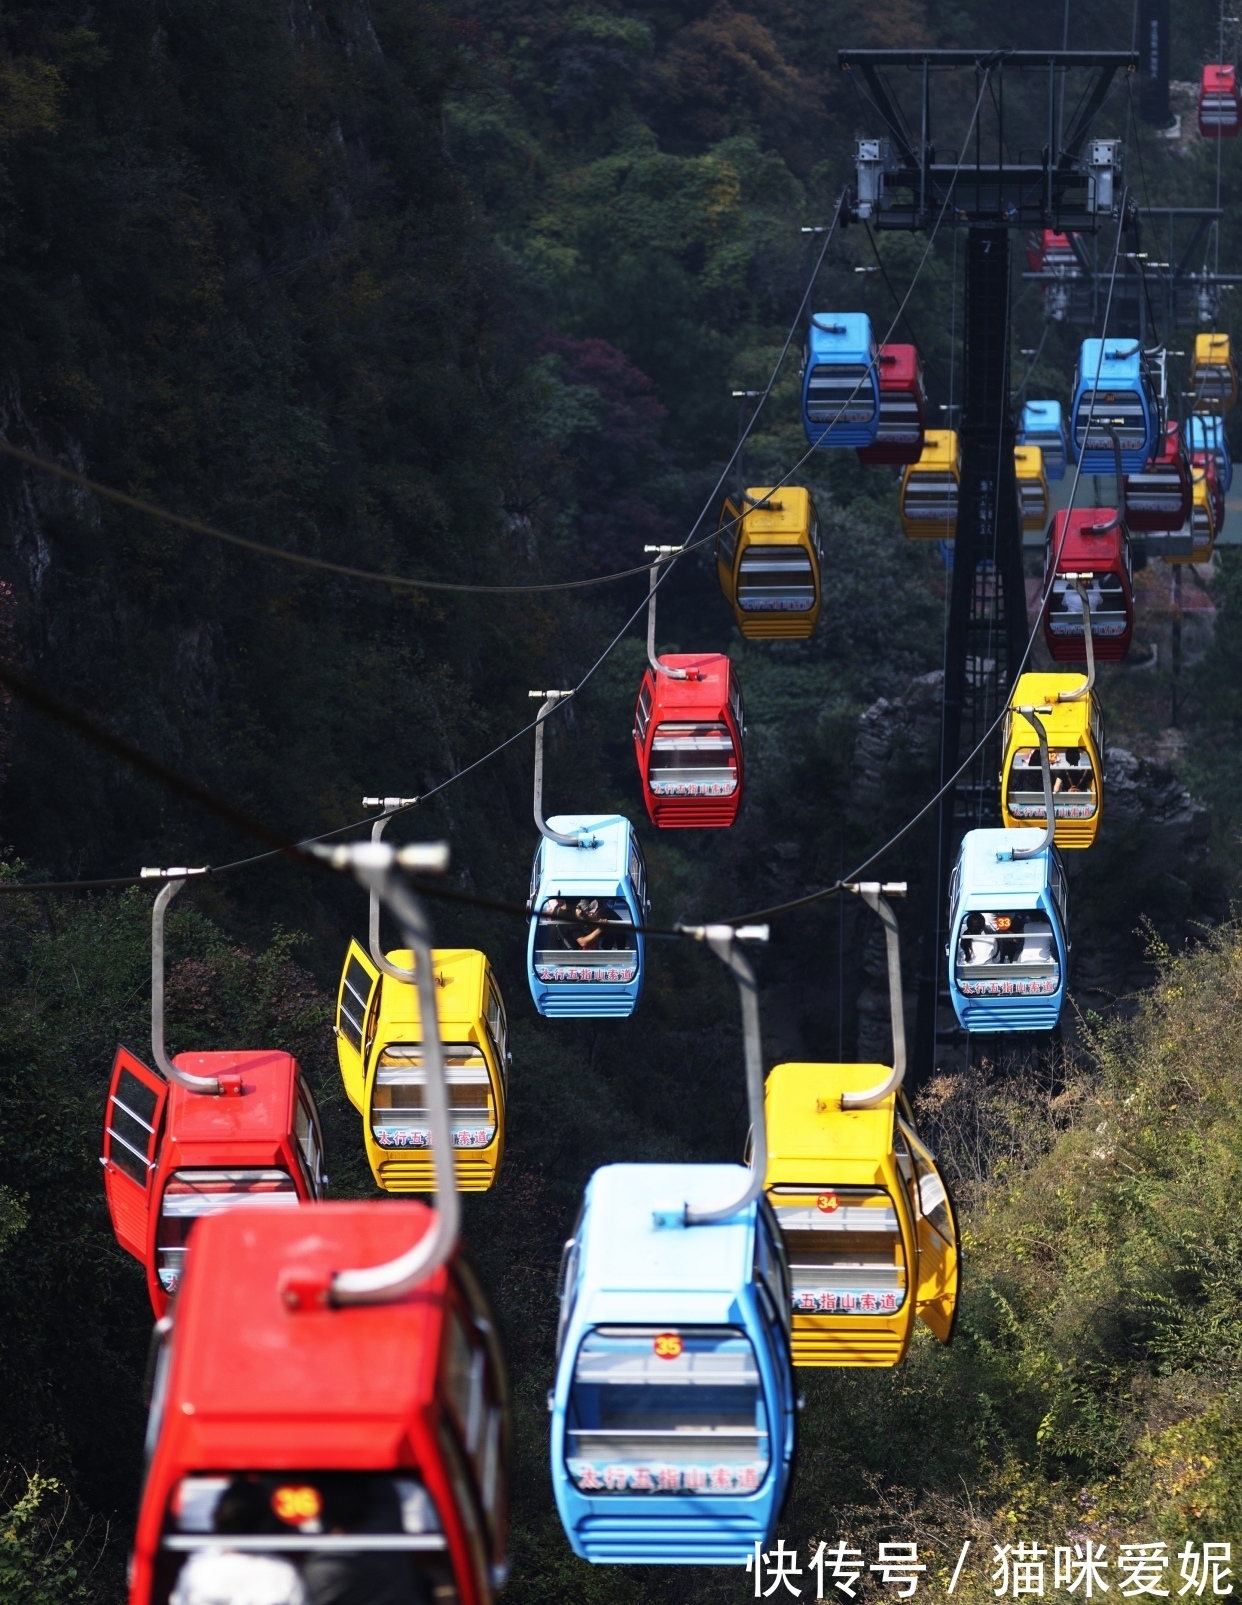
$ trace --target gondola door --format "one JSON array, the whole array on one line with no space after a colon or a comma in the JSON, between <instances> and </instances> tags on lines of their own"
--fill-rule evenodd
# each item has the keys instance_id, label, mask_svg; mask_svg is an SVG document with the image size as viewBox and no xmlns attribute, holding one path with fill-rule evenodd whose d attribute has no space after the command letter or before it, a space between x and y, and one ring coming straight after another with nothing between
<instances>
[{"instance_id":1,"label":"gondola door","mask_svg":"<svg viewBox=\"0 0 1242 1605\"><path fill-rule=\"evenodd\" d=\"M117 1053L112 1070L105 1115L102 1157L106 1197L116 1237L122 1247L145 1265L148 1254L148 1237L153 1179L157 1170L168 1084L122 1046Z\"/></svg>"},{"instance_id":2,"label":"gondola door","mask_svg":"<svg viewBox=\"0 0 1242 1605\"><path fill-rule=\"evenodd\" d=\"M373 1006L380 977L379 972L356 940L351 940L338 992L335 1029L339 1065L346 1094L357 1109L363 1110L366 1057L370 1044L369 1033L373 1031Z\"/></svg>"},{"instance_id":3,"label":"gondola door","mask_svg":"<svg viewBox=\"0 0 1242 1605\"><path fill-rule=\"evenodd\" d=\"M959 1284L959 1254L956 1216L948 1190L932 1156L903 1120L898 1126L913 1165L918 1267L916 1294L916 1314L943 1344L951 1341L956 1319Z\"/></svg>"}]
</instances>

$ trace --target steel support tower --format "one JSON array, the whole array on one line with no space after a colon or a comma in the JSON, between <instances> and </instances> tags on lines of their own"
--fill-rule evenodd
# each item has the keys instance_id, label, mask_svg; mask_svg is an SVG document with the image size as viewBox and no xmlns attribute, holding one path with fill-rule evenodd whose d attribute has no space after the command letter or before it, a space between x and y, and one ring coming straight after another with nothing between
<instances>
[{"instance_id":1,"label":"steel support tower","mask_svg":"<svg viewBox=\"0 0 1242 1605\"><path fill-rule=\"evenodd\" d=\"M1118 217L1117 141L1093 141L1084 153L1090 128L1117 71L1135 72L1138 58L1130 52L1076 52L842 50L838 65L854 77L886 133L857 142L858 186L846 201L846 218L868 219L873 229L917 231L949 226L968 229L965 299L961 478L948 628L939 777L943 787L970 753L969 765L935 810L930 837L918 979L918 1015L911 1069L916 1080L935 1069L937 1040L959 1033L941 1030L948 878L960 837L967 829L999 823L1000 731L983 740L1002 709L1024 653L1028 631L1013 448L1015 433L1010 400L1010 230L1036 228L1087 236ZM974 69L977 99L972 146L941 161L932 140L932 85L946 70ZM1009 118L1031 126L1032 74L1046 74L1046 93L1039 94L1041 147L1029 153L1006 125L1005 74L1024 74L1020 113ZM1067 74L1081 69L1091 75L1069 129L1063 130ZM919 84L918 126L907 116L890 80L898 71Z\"/></svg>"}]
</instances>

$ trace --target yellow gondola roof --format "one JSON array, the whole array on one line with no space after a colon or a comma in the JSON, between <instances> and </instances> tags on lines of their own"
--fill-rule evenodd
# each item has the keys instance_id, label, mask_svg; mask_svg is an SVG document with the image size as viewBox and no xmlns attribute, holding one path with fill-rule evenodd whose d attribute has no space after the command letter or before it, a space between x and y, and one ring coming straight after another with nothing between
<instances>
[{"instance_id":1,"label":"yellow gondola roof","mask_svg":"<svg viewBox=\"0 0 1242 1605\"><path fill-rule=\"evenodd\" d=\"M1011 709L1016 710L1018 706L1049 707L1051 712L1038 715L1046 730L1050 746L1075 745L1088 730L1094 695L1067 702L1057 701L1060 692L1078 690L1085 682L1085 675L1079 672L1062 673L1024 673L1018 681L1010 700ZM1033 726L1020 714L1014 711L1010 745L1038 746L1038 737Z\"/></svg>"},{"instance_id":2,"label":"yellow gondola roof","mask_svg":"<svg viewBox=\"0 0 1242 1605\"><path fill-rule=\"evenodd\" d=\"M746 493L747 501L741 526L742 531L749 537L782 538L794 541L806 532L812 513L810 493L806 487L788 485L773 489L762 487L749 487ZM753 506L753 502L761 502L770 495L773 499L770 506Z\"/></svg>"},{"instance_id":3,"label":"yellow gondola roof","mask_svg":"<svg viewBox=\"0 0 1242 1605\"><path fill-rule=\"evenodd\" d=\"M891 1068L876 1064L788 1063L775 1066L767 1078L766 1100L769 1161L768 1183L786 1179L772 1174L772 1165L785 1165L788 1161L829 1159L875 1162L891 1151L894 1125L895 1094L891 1094L872 1110L841 1110L841 1093L877 1086L891 1074Z\"/></svg>"},{"instance_id":4,"label":"yellow gondola roof","mask_svg":"<svg viewBox=\"0 0 1242 1605\"><path fill-rule=\"evenodd\" d=\"M483 1013L486 957L479 949L435 949L433 953L437 1006L441 1035L446 1041L458 1027L467 1030L478 1022ZM403 984L384 977L376 1037L390 1037L393 1029L409 1027L421 1030L417 987L414 983ZM399 968L410 970L414 962L411 950L395 950L387 954L388 961Z\"/></svg>"}]
</instances>

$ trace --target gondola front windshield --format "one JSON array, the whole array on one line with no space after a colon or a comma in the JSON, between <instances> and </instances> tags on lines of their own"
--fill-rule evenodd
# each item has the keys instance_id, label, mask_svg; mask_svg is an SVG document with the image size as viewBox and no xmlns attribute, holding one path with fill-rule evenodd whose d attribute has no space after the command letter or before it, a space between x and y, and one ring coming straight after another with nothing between
<instances>
[{"instance_id":1,"label":"gondola front windshield","mask_svg":"<svg viewBox=\"0 0 1242 1605\"><path fill-rule=\"evenodd\" d=\"M657 726L652 742L649 776L650 790L657 796L676 797L729 796L736 792L738 781L736 752L728 726L720 721L668 721Z\"/></svg>"},{"instance_id":2,"label":"gondola front windshield","mask_svg":"<svg viewBox=\"0 0 1242 1605\"><path fill-rule=\"evenodd\" d=\"M203 1605L203 1601L261 1599L287 1605L341 1605L341 1601L366 1600L382 1605L430 1605L446 1581L445 1541L437 1511L424 1485L412 1474L298 1471L192 1475L182 1478L172 1493L164 1528L153 1605Z\"/></svg>"},{"instance_id":3,"label":"gondola front windshield","mask_svg":"<svg viewBox=\"0 0 1242 1605\"><path fill-rule=\"evenodd\" d=\"M1060 986L1060 963L1054 931L1047 915L1040 909L968 913L962 925L955 958L955 981L963 996L1006 996L1013 995L1052 996Z\"/></svg>"},{"instance_id":4,"label":"gondola front windshield","mask_svg":"<svg viewBox=\"0 0 1242 1605\"><path fill-rule=\"evenodd\" d=\"M598 982L627 983L633 981L637 972L637 950L632 914L623 898L548 898L541 909L535 941L534 964L537 977L544 982Z\"/></svg>"},{"instance_id":5,"label":"gondola front windshield","mask_svg":"<svg viewBox=\"0 0 1242 1605\"><path fill-rule=\"evenodd\" d=\"M733 1327L655 1328L601 1326L588 1331L578 1352L566 1420L565 1459L570 1478L579 1491L594 1496L624 1495L648 1497L695 1495L713 1497L754 1493L761 1486L770 1464L769 1430L758 1365L750 1340L742 1330Z\"/></svg>"}]
</instances>

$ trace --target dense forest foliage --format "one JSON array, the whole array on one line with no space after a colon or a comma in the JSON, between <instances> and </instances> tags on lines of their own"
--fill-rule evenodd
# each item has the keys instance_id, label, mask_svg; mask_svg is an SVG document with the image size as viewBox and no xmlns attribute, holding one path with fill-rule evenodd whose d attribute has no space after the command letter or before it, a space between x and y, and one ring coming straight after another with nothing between
<instances>
[{"instance_id":1,"label":"dense forest foliage","mask_svg":"<svg viewBox=\"0 0 1242 1605\"><path fill-rule=\"evenodd\" d=\"M867 114L835 62L842 44L1060 44L1061 17L1011 4L765 0L666 7L521 0L114 1L99 9L52 1L0 12L0 428L4 438L135 495L277 546L372 570L487 586L604 576L715 522L712 492L740 430L735 392L767 383L820 247ZM1231 927L1183 956L1226 913L1236 871L1242 564L1224 563L1215 644L1187 681L1185 772L1214 815L1211 857L1135 875L1137 821L1078 872L1079 955L1107 936L1157 979L1130 1023L1086 1023L1079 1052L1010 1082L944 1077L920 1089L920 1109L956 1180L969 1226L965 1312L953 1350L920 1343L898 1373L809 1377L790 1538L916 1534L939 1557L958 1532L986 1540L1007 1523L1227 1537L1237 1512L1236 1247L1230 1213L1242 1081L1228 1021L1241 963ZM429 793L528 723L528 687L577 684L645 597L641 577L557 595L448 595L309 574L176 531L9 462L0 467L0 643L38 680L144 749L293 837L347 824L366 793ZM140 1471L148 1307L141 1273L111 1238L96 1159L106 1074L118 1040L146 1052L150 897L131 892L0 898L0 1222L1 1602L118 1598ZM466 1201L465 1236L504 1322L518 1414L513 1601L731 1599L736 1575L591 1571L573 1560L556 1525L544 1463L556 1259L587 1174L608 1159L734 1158L746 1127L735 995L707 955L657 943L640 1015L600 1026L538 1022L524 989L521 921L451 906L434 910L438 940L486 948L506 985L515 1049L507 1164L494 1194ZM897 532L894 477L830 452L804 469L825 518L827 597L818 635L806 645L742 644L704 554L680 565L661 598L660 648L729 650L746 688L750 789L742 820L723 838L642 831L658 920L740 913L826 883L885 839L931 789L928 752L898 752L878 792L861 784L855 741L860 714L941 666L946 580L942 558ZM334 1194L373 1191L329 1034L334 978L365 910L354 887L269 861L198 884L170 919L170 1047L280 1044L306 1066L324 1113ZM14 700L6 705L0 823L9 880L130 875L143 863L229 864L255 845ZM851 1055L881 951L853 911L830 903L777 924L761 966L766 1058ZM450 840L457 888L521 900L534 845L527 736L409 815L414 835ZM549 807L642 810L628 731L644 648L636 624L578 696L549 741ZM887 330L927 242L851 228L833 238L814 291L820 305L862 306ZM946 229L928 252L903 318L925 354L934 408L960 397L961 242ZM1119 84L1099 125L1127 138L1130 177L1151 204L1211 203L1216 152L1155 140ZM795 342L743 459L745 483L768 483L800 458ZM1066 397L1076 333L1044 325L1015 244L1014 348L1041 349L1028 386ZM1169 718L1169 669L1118 671L1103 686L1115 737L1140 749ZM1213 8L1177 0L1173 75L1190 80L1217 48ZM1130 46L1131 18L1096 0L1073 8L1070 45ZM1222 265L1235 259L1242 171L1231 149L1222 162ZM917 886L927 841L915 833L884 864ZM943 137L961 139L975 92L964 83Z\"/></svg>"}]
</instances>

